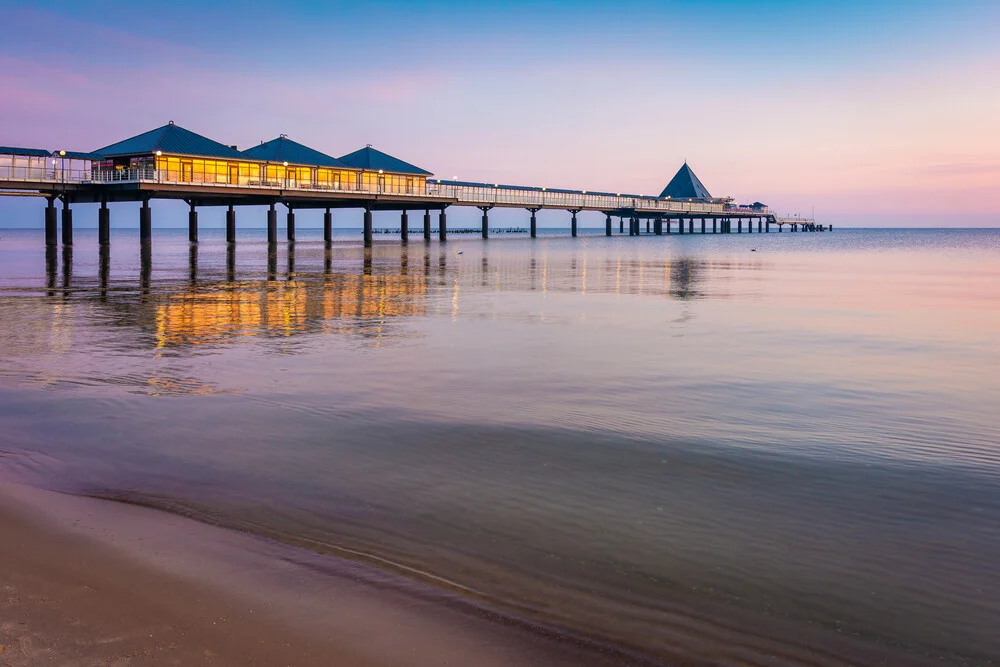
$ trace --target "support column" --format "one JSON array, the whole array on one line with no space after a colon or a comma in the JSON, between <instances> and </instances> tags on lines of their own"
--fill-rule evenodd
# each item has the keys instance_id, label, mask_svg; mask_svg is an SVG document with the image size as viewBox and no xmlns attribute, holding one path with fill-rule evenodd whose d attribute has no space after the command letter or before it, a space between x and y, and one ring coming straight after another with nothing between
<instances>
[{"instance_id":1,"label":"support column","mask_svg":"<svg viewBox=\"0 0 1000 667\"><path fill-rule=\"evenodd\" d=\"M110 210L108 209L106 200L102 200L98 213L98 238L100 246L107 246L110 242Z\"/></svg>"},{"instance_id":2,"label":"support column","mask_svg":"<svg viewBox=\"0 0 1000 667\"><path fill-rule=\"evenodd\" d=\"M406 243L408 242L408 214L406 210L401 211L400 228L401 242Z\"/></svg>"},{"instance_id":3,"label":"support column","mask_svg":"<svg viewBox=\"0 0 1000 667\"><path fill-rule=\"evenodd\" d=\"M227 243L231 244L236 242L236 216L234 208L232 204L230 204L226 215L226 233Z\"/></svg>"},{"instance_id":4,"label":"support column","mask_svg":"<svg viewBox=\"0 0 1000 667\"><path fill-rule=\"evenodd\" d=\"M688 233L693 235L694 231L694 219L693 217L688 219Z\"/></svg>"},{"instance_id":5,"label":"support column","mask_svg":"<svg viewBox=\"0 0 1000 667\"><path fill-rule=\"evenodd\" d=\"M324 241L326 245L330 245L332 242L332 214L331 209L327 207L324 214Z\"/></svg>"},{"instance_id":6,"label":"support column","mask_svg":"<svg viewBox=\"0 0 1000 667\"><path fill-rule=\"evenodd\" d=\"M646 232L648 235L651 231L650 227L651 223L650 219L648 217L646 220Z\"/></svg>"},{"instance_id":7,"label":"support column","mask_svg":"<svg viewBox=\"0 0 1000 667\"><path fill-rule=\"evenodd\" d=\"M430 241L431 237L431 218L429 210L425 210L423 221L423 236L425 241Z\"/></svg>"},{"instance_id":8,"label":"support column","mask_svg":"<svg viewBox=\"0 0 1000 667\"><path fill-rule=\"evenodd\" d=\"M481 225L481 234L483 239L489 239L489 226L488 215L489 207L483 206L484 207L479 207L482 212Z\"/></svg>"},{"instance_id":9,"label":"support column","mask_svg":"<svg viewBox=\"0 0 1000 667\"><path fill-rule=\"evenodd\" d=\"M443 207L439 215L439 242L445 242L447 238L447 223L446 212Z\"/></svg>"},{"instance_id":10,"label":"support column","mask_svg":"<svg viewBox=\"0 0 1000 667\"><path fill-rule=\"evenodd\" d=\"M140 211L140 243L144 245L151 243L151 212L148 199L144 199Z\"/></svg>"},{"instance_id":11,"label":"support column","mask_svg":"<svg viewBox=\"0 0 1000 667\"><path fill-rule=\"evenodd\" d=\"M619 232L620 234L624 234L624 218L620 216L619 219Z\"/></svg>"},{"instance_id":12,"label":"support column","mask_svg":"<svg viewBox=\"0 0 1000 667\"><path fill-rule=\"evenodd\" d=\"M577 237L577 232L578 228L577 223L577 210L571 210L571 237Z\"/></svg>"},{"instance_id":13,"label":"support column","mask_svg":"<svg viewBox=\"0 0 1000 667\"><path fill-rule=\"evenodd\" d=\"M370 206L366 206L365 209L363 219L363 240L366 247L371 246L373 241L373 218Z\"/></svg>"},{"instance_id":14,"label":"support column","mask_svg":"<svg viewBox=\"0 0 1000 667\"><path fill-rule=\"evenodd\" d=\"M770 218L765 218L764 222L765 228L764 226L765 232L765 233L769 233L770 231L770 227L771 223Z\"/></svg>"},{"instance_id":15,"label":"support column","mask_svg":"<svg viewBox=\"0 0 1000 667\"><path fill-rule=\"evenodd\" d=\"M198 214L196 210L195 204L192 200L189 204L190 207L188 219L189 235L189 243L198 243Z\"/></svg>"},{"instance_id":16,"label":"support column","mask_svg":"<svg viewBox=\"0 0 1000 667\"><path fill-rule=\"evenodd\" d=\"M537 223L536 214L539 209L529 209L531 214L530 221L530 238L537 238Z\"/></svg>"},{"instance_id":17,"label":"support column","mask_svg":"<svg viewBox=\"0 0 1000 667\"><path fill-rule=\"evenodd\" d=\"M717 219L713 217L712 224L712 233L714 234L718 233L717 226Z\"/></svg>"},{"instance_id":18,"label":"support column","mask_svg":"<svg viewBox=\"0 0 1000 667\"><path fill-rule=\"evenodd\" d=\"M295 217L292 205L286 204L287 208L286 225L286 237L289 242L295 241Z\"/></svg>"},{"instance_id":19,"label":"support column","mask_svg":"<svg viewBox=\"0 0 1000 667\"><path fill-rule=\"evenodd\" d=\"M629 236L635 236L637 232L636 229L636 222L634 216L630 216L628 226L629 224Z\"/></svg>"},{"instance_id":20,"label":"support column","mask_svg":"<svg viewBox=\"0 0 1000 667\"><path fill-rule=\"evenodd\" d=\"M62 242L64 246L69 246L73 244L73 233L72 212L70 205L69 199L65 194L63 198L62 219Z\"/></svg>"},{"instance_id":21,"label":"support column","mask_svg":"<svg viewBox=\"0 0 1000 667\"><path fill-rule=\"evenodd\" d=\"M743 224L742 217L738 218L738 222L737 226L738 228L738 232L736 233L742 234L743 230L742 228Z\"/></svg>"},{"instance_id":22,"label":"support column","mask_svg":"<svg viewBox=\"0 0 1000 667\"><path fill-rule=\"evenodd\" d=\"M684 221L683 217L679 217L681 218L678 218L678 232L679 234L683 234L685 233L684 226Z\"/></svg>"},{"instance_id":23,"label":"support column","mask_svg":"<svg viewBox=\"0 0 1000 667\"><path fill-rule=\"evenodd\" d=\"M56 246L58 243L58 236L57 213L54 202L54 197L49 197L45 211L44 217L45 225L45 241L47 246Z\"/></svg>"},{"instance_id":24,"label":"support column","mask_svg":"<svg viewBox=\"0 0 1000 667\"><path fill-rule=\"evenodd\" d=\"M606 215L606 227L605 232L608 237L612 236L612 221L610 215Z\"/></svg>"},{"instance_id":25,"label":"support column","mask_svg":"<svg viewBox=\"0 0 1000 667\"><path fill-rule=\"evenodd\" d=\"M757 223L757 233L762 233L763 221L761 218L758 218Z\"/></svg>"},{"instance_id":26,"label":"support column","mask_svg":"<svg viewBox=\"0 0 1000 667\"><path fill-rule=\"evenodd\" d=\"M656 218L654 221L654 235L662 235L662 218Z\"/></svg>"},{"instance_id":27,"label":"support column","mask_svg":"<svg viewBox=\"0 0 1000 667\"><path fill-rule=\"evenodd\" d=\"M706 232L706 220L703 216L701 219L701 234L705 234Z\"/></svg>"},{"instance_id":28,"label":"support column","mask_svg":"<svg viewBox=\"0 0 1000 667\"><path fill-rule=\"evenodd\" d=\"M277 243L277 216L275 206L276 205L272 202L267 213L267 239L269 244L273 245Z\"/></svg>"}]
</instances>

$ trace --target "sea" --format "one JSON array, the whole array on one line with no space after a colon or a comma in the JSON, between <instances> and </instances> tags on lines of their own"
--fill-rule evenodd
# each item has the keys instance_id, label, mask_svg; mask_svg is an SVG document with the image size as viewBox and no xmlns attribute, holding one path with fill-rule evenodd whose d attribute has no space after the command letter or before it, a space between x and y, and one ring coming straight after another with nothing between
<instances>
[{"instance_id":1,"label":"sea","mask_svg":"<svg viewBox=\"0 0 1000 667\"><path fill-rule=\"evenodd\" d=\"M299 240L269 248L263 230L241 230L237 244L228 247L222 230L204 229L195 247L182 229L155 229L152 244L141 249L136 229L113 229L110 248L98 247L95 230L77 230L75 246L46 249L41 230L0 230L0 474L46 488L143 504L342 558L360 559L449 590L504 614L615 644L673 665L992 665L1000 662L1000 230L837 229L833 232L621 237L596 228L571 239L564 229L439 240L383 234L366 250L357 230L339 230L328 248L317 229L299 229Z\"/></svg>"}]
</instances>

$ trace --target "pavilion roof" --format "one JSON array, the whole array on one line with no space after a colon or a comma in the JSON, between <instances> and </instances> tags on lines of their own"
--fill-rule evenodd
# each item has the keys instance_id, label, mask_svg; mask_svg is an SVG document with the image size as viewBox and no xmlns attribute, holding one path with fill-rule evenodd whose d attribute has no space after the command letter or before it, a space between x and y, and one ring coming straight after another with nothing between
<instances>
[{"instance_id":1,"label":"pavilion roof","mask_svg":"<svg viewBox=\"0 0 1000 667\"><path fill-rule=\"evenodd\" d=\"M694 173L685 161L682 166L660 194L660 198L683 199L710 199L712 198L707 189Z\"/></svg>"},{"instance_id":2,"label":"pavilion roof","mask_svg":"<svg viewBox=\"0 0 1000 667\"><path fill-rule=\"evenodd\" d=\"M279 137L244 150L244 154L254 159L275 162L287 162L298 165L337 167L349 167L344 162L338 159L287 138L284 134Z\"/></svg>"},{"instance_id":3,"label":"pavilion roof","mask_svg":"<svg viewBox=\"0 0 1000 667\"><path fill-rule=\"evenodd\" d=\"M432 173L373 148L370 145L359 150L340 157L340 160L350 166L373 171L382 170L386 172L401 174L410 174L424 176L430 176Z\"/></svg>"},{"instance_id":4,"label":"pavilion roof","mask_svg":"<svg viewBox=\"0 0 1000 667\"><path fill-rule=\"evenodd\" d=\"M166 153L192 156L231 159L247 159L246 155L232 147L218 142L181 127L170 121L168 124L94 151L104 157L155 154L157 150Z\"/></svg>"}]
</instances>

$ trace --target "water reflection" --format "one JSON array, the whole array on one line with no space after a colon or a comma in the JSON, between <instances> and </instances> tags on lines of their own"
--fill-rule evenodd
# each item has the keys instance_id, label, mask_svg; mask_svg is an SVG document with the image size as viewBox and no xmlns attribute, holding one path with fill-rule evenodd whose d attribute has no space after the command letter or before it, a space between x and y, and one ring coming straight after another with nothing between
<instances>
[{"instance_id":1,"label":"water reflection","mask_svg":"<svg viewBox=\"0 0 1000 667\"><path fill-rule=\"evenodd\" d=\"M656 258L616 253L584 252L550 253L546 248L503 250L470 247L460 250L443 246L424 246L421 272L410 271L410 250L407 246L355 248L323 246L319 252L307 243L300 254L294 243L288 243L285 279L278 283L278 245L263 246L264 265L254 265L252 251L241 251L241 272L237 275L236 244L227 244L222 260L216 249L187 245L187 265L171 266L175 254L158 261L157 279L152 276L153 245L140 246L138 291L124 270L122 277L112 281L110 250L100 247L96 275L75 275L73 249L64 247L60 272L55 247L45 252L45 282L48 298L95 300L114 311L116 325L133 325L149 332L156 348L221 342L246 336L319 332L349 332L382 337L400 335L389 319L428 315L431 302L441 304L432 311L458 321L464 300L484 291L563 292L589 296L603 294L651 296L683 300L727 297L721 277L733 272L764 269L763 263L688 256ZM357 319L357 323L330 325L330 320ZM297 253L303 257L306 265L297 271Z\"/></svg>"}]
</instances>

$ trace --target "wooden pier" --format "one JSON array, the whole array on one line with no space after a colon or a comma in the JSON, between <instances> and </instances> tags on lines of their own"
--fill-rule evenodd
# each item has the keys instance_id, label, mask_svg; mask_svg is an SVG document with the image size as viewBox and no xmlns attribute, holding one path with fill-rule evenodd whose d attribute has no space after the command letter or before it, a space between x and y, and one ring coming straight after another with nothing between
<instances>
[{"instance_id":1,"label":"wooden pier","mask_svg":"<svg viewBox=\"0 0 1000 667\"><path fill-rule=\"evenodd\" d=\"M408 242L409 212L423 213L423 239L430 241L433 212L439 241L447 240L447 209L459 206L481 209L481 237L489 238L489 212L495 208L523 208L529 215L528 234L537 237L537 212L549 209L565 210L570 216L570 236L578 236L577 214L587 210L605 215L605 235L612 236L616 217L620 234L630 235L769 233L774 225L778 231L828 231L808 218L781 218L763 204L739 206L732 199L711 197L686 163L660 196L482 183L431 178L431 173L368 147L337 159L292 141L285 136L242 151L170 124L90 153L0 147L0 196L40 196L48 200L44 215L46 244L73 244L73 204L98 202L98 239L103 246L110 242L111 203L139 201L139 242L152 243L153 200L178 199L189 205L189 241L198 243L198 208L213 206L226 207L226 236L229 243L237 242L237 209L242 206L266 206L267 241L278 243L278 206L285 208L285 238L295 241L295 210L324 209L324 240L332 242L333 209L360 209L364 244L373 241L372 212L397 210L400 214L400 240Z\"/></svg>"}]
</instances>

